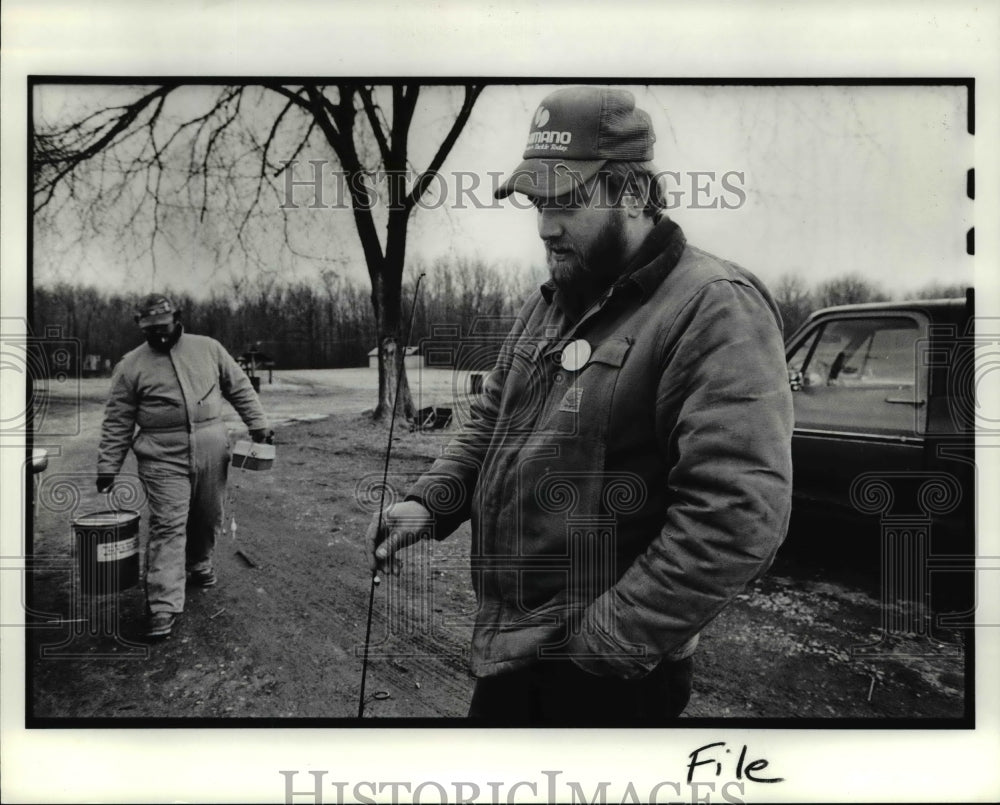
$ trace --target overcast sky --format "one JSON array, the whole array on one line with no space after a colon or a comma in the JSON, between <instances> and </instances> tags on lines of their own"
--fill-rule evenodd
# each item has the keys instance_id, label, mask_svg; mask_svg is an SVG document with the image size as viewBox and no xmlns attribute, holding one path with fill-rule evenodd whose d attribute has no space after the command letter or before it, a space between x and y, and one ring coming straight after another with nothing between
<instances>
[{"instance_id":1,"label":"overcast sky","mask_svg":"<svg viewBox=\"0 0 1000 805\"><path fill-rule=\"evenodd\" d=\"M668 178L671 187L684 192L671 216L684 228L691 243L741 263L769 282L785 272L800 273L811 281L855 270L892 288L913 288L933 280L972 282L972 261L965 253L965 234L972 221L972 202L965 197L966 171L973 163L972 138L966 131L966 89L957 87L733 86L633 86L638 105L650 112L657 135L655 161L662 170L680 173L681 182ZM485 92L468 130L446 168L508 171L517 165L534 108L551 87L494 87ZM501 210L452 210L448 242L457 252L474 251L526 261L541 260L533 214L507 205ZM722 203L739 203L740 198L703 175L696 181L711 192L693 193L691 172L740 173L746 201L736 209L721 209ZM421 219L414 251L431 252L441 247L434 227ZM720 208L695 209L716 202Z\"/></svg>"},{"instance_id":2,"label":"overcast sky","mask_svg":"<svg viewBox=\"0 0 1000 805\"><path fill-rule=\"evenodd\" d=\"M799 274L810 284L849 272L861 273L897 296L933 281L972 283L972 259L965 255L965 233L972 224L972 203L965 195L967 169L973 164L973 138L966 130L968 96L964 86L808 86L656 85L628 87L652 117L657 137L655 161L663 172L675 207L670 213L694 245L744 265L772 285L782 274ZM494 202L490 193L499 173L511 171L520 160L531 114L553 85L492 85L483 92L467 126L443 168L442 177L410 221L409 262L432 261L441 255L474 256L515 269L544 264L533 212L514 201ZM74 278L106 288L149 289L152 257L124 250L118 237L98 237L82 247L62 243L63 229L37 236L36 282ZM274 259L276 269L309 281L329 267L362 281L366 275L349 208L307 210L308 191L298 189L300 236L308 251L325 259ZM209 249L217 235L189 220L176 223L183 235L157 253L157 283L200 294L248 270L238 262L220 266ZM456 106L457 91L435 87L424 92L410 138L414 166L423 168ZM51 120L75 110L75 99L120 93L120 88L43 86L38 91L38 112ZM300 167L295 179L309 179L308 168Z\"/></svg>"}]
</instances>

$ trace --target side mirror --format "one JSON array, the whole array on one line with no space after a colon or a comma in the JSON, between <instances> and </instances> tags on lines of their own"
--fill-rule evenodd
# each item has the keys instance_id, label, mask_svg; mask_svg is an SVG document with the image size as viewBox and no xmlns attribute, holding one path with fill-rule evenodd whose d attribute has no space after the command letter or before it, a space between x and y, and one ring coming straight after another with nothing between
<instances>
[{"instance_id":1,"label":"side mirror","mask_svg":"<svg viewBox=\"0 0 1000 805\"><path fill-rule=\"evenodd\" d=\"M48 465L48 459L47 450L43 448L33 448L31 459L31 469L32 473L38 473L44 471Z\"/></svg>"},{"instance_id":2,"label":"side mirror","mask_svg":"<svg viewBox=\"0 0 1000 805\"><path fill-rule=\"evenodd\" d=\"M788 374L789 384L792 391L801 391L803 387L803 373L799 370L789 369Z\"/></svg>"}]
</instances>

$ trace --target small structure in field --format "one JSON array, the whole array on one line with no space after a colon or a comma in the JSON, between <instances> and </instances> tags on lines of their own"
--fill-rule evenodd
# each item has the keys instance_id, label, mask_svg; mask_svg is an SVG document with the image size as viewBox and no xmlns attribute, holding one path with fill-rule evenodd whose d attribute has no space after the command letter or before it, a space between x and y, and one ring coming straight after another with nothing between
<instances>
[{"instance_id":1,"label":"small structure in field","mask_svg":"<svg viewBox=\"0 0 1000 805\"><path fill-rule=\"evenodd\" d=\"M407 370L412 369L423 368L425 365L424 357L419 346L409 346L405 348L404 361L404 365ZM379 360L378 353L378 347L374 347L368 353L368 367L377 369Z\"/></svg>"}]
</instances>

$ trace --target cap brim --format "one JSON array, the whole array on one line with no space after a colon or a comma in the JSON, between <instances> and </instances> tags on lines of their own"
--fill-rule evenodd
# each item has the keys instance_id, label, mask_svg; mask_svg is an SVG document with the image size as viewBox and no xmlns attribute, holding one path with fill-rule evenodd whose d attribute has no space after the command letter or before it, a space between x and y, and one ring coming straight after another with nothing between
<instances>
[{"instance_id":1,"label":"cap brim","mask_svg":"<svg viewBox=\"0 0 1000 805\"><path fill-rule=\"evenodd\" d=\"M503 199L515 192L519 192L533 198L554 198L565 194L586 182L597 173L607 160L577 160L532 158L523 161L499 188L494 193L496 199Z\"/></svg>"},{"instance_id":2,"label":"cap brim","mask_svg":"<svg viewBox=\"0 0 1000 805\"><path fill-rule=\"evenodd\" d=\"M138 319L138 325L142 328L152 326L164 325L173 323L174 319L174 313L171 312L142 317Z\"/></svg>"}]
</instances>

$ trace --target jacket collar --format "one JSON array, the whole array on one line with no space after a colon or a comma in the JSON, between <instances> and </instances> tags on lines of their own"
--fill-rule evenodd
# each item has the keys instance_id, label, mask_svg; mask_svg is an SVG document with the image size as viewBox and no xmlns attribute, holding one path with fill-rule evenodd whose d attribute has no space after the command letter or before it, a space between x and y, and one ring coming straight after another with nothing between
<instances>
[{"instance_id":1,"label":"jacket collar","mask_svg":"<svg viewBox=\"0 0 1000 805\"><path fill-rule=\"evenodd\" d=\"M621 277L614 283L613 288L635 287L638 291L642 302L647 300L678 262L686 244L686 239L680 227L665 215L654 227L643 242ZM558 289L551 279L540 285L540 292L547 303L551 304Z\"/></svg>"},{"instance_id":2,"label":"jacket collar","mask_svg":"<svg viewBox=\"0 0 1000 805\"><path fill-rule=\"evenodd\" d=\"M622 278L615 283L620 286L630 284L638 287L643 303L649 298L679 261L686 244L686 239L680 227L665 215L645 239L624 273Z\"/></svg>"}]
</instances>

